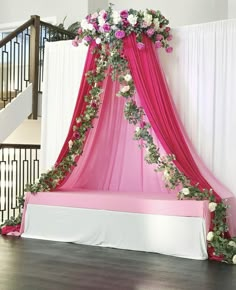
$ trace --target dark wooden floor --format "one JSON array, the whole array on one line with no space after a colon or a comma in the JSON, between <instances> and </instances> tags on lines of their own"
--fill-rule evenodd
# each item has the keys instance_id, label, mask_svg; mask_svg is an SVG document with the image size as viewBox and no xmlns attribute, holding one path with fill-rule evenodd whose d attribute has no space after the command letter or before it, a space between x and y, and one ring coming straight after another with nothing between
<instances>
[{"instance_id":1,"label":"dark wooden floor","mask_svg":"<svg viewBox=\"0 0 236 290\"><path fill-rule=\"evenodd\" d=\"M8 237L6 238L0 237L0 290L37 290L42 289L47 290L102 289L113 290L117 289L122 290L150 290L154 289L163 290L183 290L187 289L196 290L208 289L217 290L236 290L236 266L233 266L215 262L190 260L155 254L121 250L63 243Z\"/></svg>"}]
</instances>

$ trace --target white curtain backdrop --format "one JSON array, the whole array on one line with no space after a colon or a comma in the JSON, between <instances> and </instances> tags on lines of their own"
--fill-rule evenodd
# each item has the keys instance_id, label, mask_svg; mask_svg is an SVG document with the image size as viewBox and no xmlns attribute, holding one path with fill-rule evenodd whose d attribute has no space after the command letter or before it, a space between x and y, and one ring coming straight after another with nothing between
<instances>
[{"instance_id":1,"label":"white curtain backdrop","mask_svg":"<svg viewBox=\"0 0 236 290\"><path fill-rule=\"evenodd\" d=\"M46 171L53 166L60 152L60 150L65 140L72 116L76 101L87 53L87 46L81 45L78 47L73 47L71 41L60 41L56 42L46 43L45 52L44 75L43 89L42 106L42 123L41 146L41 170L42 172Z\"/></svg>"},{"instance_id":2,"label":"white curtain backdrop","mask_svg":"<svg viewBox=\"0 0 236 290\"><path fill-rule=\"evenodd\" d=\"M236 124L236 99L234 95L236 88L236 38L236 19L182 27L173 30L174 38L173 42L174 50L173 54L160 53L162 63L178 112L193 145L207 166L223 184L236 194L236 184L234 180L234 166L236 162L236 136L235 132ZM42 170L46 170L54 164L66 136L76 99L87 48L82 46L78 48L72 47L70 40L56 43L48 43L46 47L45 76L43 96L42 129Z\"/></svg>"}]
</instances>

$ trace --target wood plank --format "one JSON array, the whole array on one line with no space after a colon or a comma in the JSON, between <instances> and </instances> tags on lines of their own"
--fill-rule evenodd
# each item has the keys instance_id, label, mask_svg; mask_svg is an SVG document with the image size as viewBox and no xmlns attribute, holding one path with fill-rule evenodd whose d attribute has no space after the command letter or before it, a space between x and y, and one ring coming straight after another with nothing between
<instances>
[{"instance_id":1,"label":"wood plank","mask_svg":"<svg viewBox=\"0 0 236 290\"><path fill-rule=\"evenodd\" d=\"M151 290L155 289L162 290L183 290L188 289L195 290L231 290L236 289L236 267L231 265L209 261L200 261L178 258L156 254L89 246L65 243L10 237L0 237L0 251L1 255L0 274L0 289L7 290L36 290L40 289L47 290L98 289L113 290Z\"/></svg>"}]
</instances>

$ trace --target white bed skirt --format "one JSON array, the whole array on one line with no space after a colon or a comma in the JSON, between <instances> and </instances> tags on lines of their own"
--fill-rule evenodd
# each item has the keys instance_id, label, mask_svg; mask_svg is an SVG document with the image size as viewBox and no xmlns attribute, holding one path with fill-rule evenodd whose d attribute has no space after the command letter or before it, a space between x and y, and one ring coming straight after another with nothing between
<instances>
[{"instance_id":1,"label":"white bed skirt","mask_svg":"<svg viewBox=\"0 0 236 290\"><path fill-rule=\"evenodd\" d=\"M77 208L54 206L28 204L25 219L25 225L22 237L66 242L71 242L88 245L116 248L158 253L186 258L203 260L208 258L206 240L206 224L204 218L198 217L190 217L159 215L122 212L103 210Z\"/></svg>"}]
</instances>

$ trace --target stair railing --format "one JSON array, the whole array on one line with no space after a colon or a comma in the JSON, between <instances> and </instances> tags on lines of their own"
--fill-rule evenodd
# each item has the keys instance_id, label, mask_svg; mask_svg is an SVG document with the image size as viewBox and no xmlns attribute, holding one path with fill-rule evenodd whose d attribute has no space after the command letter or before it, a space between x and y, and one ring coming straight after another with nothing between
<instances>
[{"instance_id":1,"label":"stair railing","mask_svg":"<svg viewBox=\"0 0 236 290\"><path fill-rule=\"evenodd\" d=\"M0 110L6 106L10 102L32 82L32 118L37 120L38 110L38 93L42 91L43 71L44 59L45 43L49 41L67 40L75 38L75 34L45 22L41 21L39 16L35 15L29 20L23 24L0 41Z\"/></svg>"}]
</instances>

